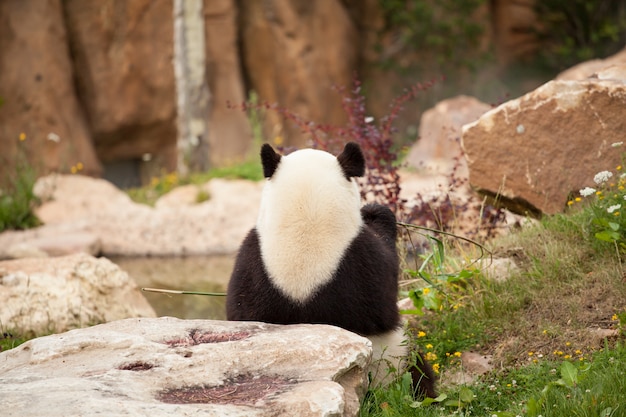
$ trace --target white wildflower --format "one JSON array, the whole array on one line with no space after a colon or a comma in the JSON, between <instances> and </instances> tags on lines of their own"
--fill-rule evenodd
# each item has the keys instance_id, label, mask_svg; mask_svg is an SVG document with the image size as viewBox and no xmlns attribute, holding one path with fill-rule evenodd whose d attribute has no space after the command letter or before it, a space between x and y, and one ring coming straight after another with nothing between
<instances>
[{"instance_id":1,"label":"white wildflower","mask_svg":"<svg viewBox=\"0 0 626 417\"><path fill-rule=\"evenodd\" d=\"M610 213L612 213L617 210L621 208L621 204L616 204L611 206L610 205L607 209L607 212Z\"/></svg>"},{"instance_id":2,"label":"white wildflower","mask_svg":"<svg viewBox=\"0 0 626 417\"><path fill-rule=\"evenodd\" d=\"M61 139L59 135L53 132L50 132L47 136L47 140L49 140L56 143L59 143Z\"/></svg>"},{"instance_id":3,"label":"white wildflower","mask_svg":"<svg viewBox=\"0 0 626 417\"><path fill-rule=\"evenodd\" d=\"M374 117L368 116L364 118L365 123L370 123L374 121Z\"/></svg>"},{"instance_id":4,"label":"white wildflower","mask_svg":"<svg viewBox=\"0 0 626 417\"><path fill-rule=\"evenodd\" d=\"M613 174L609 171L604 171L598 172L594 177L594 182L599 185L607 181L609 181L607 180L613 176Z\"/></svg>"},{"instance_id":5,"label":"white wildflower","mask_svg":"<svg viewBox=\"0 0 626 417\"><path fill-rule=\"evenodd\" d=\"M616 142L611 144L612 147L618 147L622 146L624 142L622 141L618 142Z\"/></svg>"},{"instance_id":6,"label":"white wildflower","mask_svg":"<svg viewBox=\"0 0 626 417\"><path fill-rule=\"evenodd\" d=\"M594 194L596 191L596 189L590 187L586 187L582 189L579 192L582 197L587 197Z\"/></svg>"}]
</instances>

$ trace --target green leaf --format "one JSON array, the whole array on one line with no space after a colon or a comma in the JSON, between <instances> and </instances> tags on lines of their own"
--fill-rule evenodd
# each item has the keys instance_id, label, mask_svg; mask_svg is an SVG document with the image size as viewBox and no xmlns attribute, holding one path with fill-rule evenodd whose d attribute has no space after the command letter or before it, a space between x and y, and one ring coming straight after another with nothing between
<instances>
[{"instance_id":1,"label":"green leaf","mask_svg":"<svg viewBox=\"0 0 626 417\"><path fill-rule=\"evenodd\" d=\"M422 310L424 307L424 302L421 296L422 293L420 289L420 291L415 290L411 290L408 295L412 302L415 307L415 310L417 310L421 313L417 313L421 315L423 314Z\"/></svg>"},{"instance_id":2,"label":"green leaf","mask_svg":"<svg viewBox=\"0 0 626 417\"><path fill-rule=\"evenodd\" d=\"M570 362L566 361L562 363L560 370L562 379L567 386L571 387L575 387L578 382L578 369Z\"/></svg>"},{"instance_id":3,"label":"green leaf","mask_svg":"<svg viewBox=\"0 0 626 417\"><path fill-rule=\"evenodd\" d=\"M607 230L596 233L595 236L596 238L602 241L611 242L611 243L620 239L620 237L619 233Z\"/></svg>"},{"instance_id":4,"label":"green leaf","mask_svg":"<svg viewBox=\"0 0 626 417\"><path fill-rule=\"evenodd\" d=\"M527 401L526 405L527 413L529 417L537 417L541 412L542 404L543 400L537 400L536 398L532 397Z\"/></svg>"},{"instance_id":5,"label":"green leaf","mask_svg":"<svg viewBox=\"0 0 626 417\"><path fill-rule=\"evenodd\" d=\"M604 409L600 412L600 417L610 417L612 414L614 410L613 411L612 407L608 407Z\"/></svg>"},{"instance_id":6,"label":"green leaf","mask_svg":"<svg viewBox=\"0 0 626 417\"><path fill-rule=\"evenodd\" d=\"M438 397L434 398L428 397L426 398L422 401L415 401L410 404L411 409L412 408L417 408L430 405L434 403L439 403L447 399L447 395L445 394L440 394Z\"/></svg>"},{"instance_id":7,"label":"green leaf","mask_svg":"<svg viewBox=\"0 0 626 417\"><path fill-rule=\"evenodd\" d=\"M474 399L474 394L472 390L466 387L462 387L459 393L459 396L460 400L464 403L471 403Z\"/></svg>"},{"instance_id":8,"label":"green leaf","mask_svg":"<svg viewBox=\"0 0 626 417\"><path fill-rule=\"evenodd\" d=\"M618 231L620 227L621 226L617 223L612 222L608 222L608 226L614 231Z\"/></svg>"}]
</instances>

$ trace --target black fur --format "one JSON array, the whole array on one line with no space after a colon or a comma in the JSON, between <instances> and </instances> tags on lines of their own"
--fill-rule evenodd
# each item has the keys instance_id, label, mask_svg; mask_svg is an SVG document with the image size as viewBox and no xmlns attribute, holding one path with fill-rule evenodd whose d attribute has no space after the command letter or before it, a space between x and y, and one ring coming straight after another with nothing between
<instances>
[{"instance_id":1,"label":"black fur","mask_svg":"<svg viewBox=\"0 0 626 417\"><path fill-rule=\"evenodd\" d=\"M292 301L281 293L270 281L262 261L257 231L253 228L244 241L238 255L229 285L226 306L228 320L249 320L283 324L308 323L329 324L338 326L362 335L377 335L396 329L401 323L396 305L397 293L398 260L395 245L396 228L394 215L388 208L378 205L367 205L361 211L367 224L348 248L335 274L335 278L323 287L307 301L301 304Z\"/></svg>"},{"instance_id":2,"label":"black fur","mask_svg":"<svg viewBox=\"0 0 626 417\"><path fill-rule=\"evenodd\" d=\"M273 284L268 276L261 255L259 238L256 228L252 229L245 239L238 253L227 291L226 310L228 320L257 321L280 324L314 323L335 325L364 336L376 336L398 329L401 325L397 304L399 263L396 248L397 229L395 216L387 207L376 204L368 204L360 210L365 225L346 250L332 280L320 288L304 302L295 302L284 295ZM435 377L431 367L419 356L409 368L412 375L417 395L436 396L434 388ZM356 143L348 143L338 158L346 179L364 174L365 164L362 152ZM265 178L272 178L282 158L271 146L266 144L260 149Z\"/></svg>"},{"instance_id":3,"label":"black fur","mask_svg":"<svg viewBox=\"0 0 626 417\"><path fill-rule=\"evenodd\" d=\"M275 152L271 145L267 144L263 144L261 150L261 159L265 178L271 178L276 170L279 164L281 159L281 155Z\"/></svg>"},{"instance_id":4,"label":"black fur","mask_svg":"<svg viewBox=\"0 0 626 417\"><path fill-rule=\"evenodd\" d=\"M365 173L365 159L359 145L354 142L348 142L345 146L341 154L337 156L337 160L342 168L344 175L348 180L353 177L362 177Z\"/></svg>"}]
</instances>

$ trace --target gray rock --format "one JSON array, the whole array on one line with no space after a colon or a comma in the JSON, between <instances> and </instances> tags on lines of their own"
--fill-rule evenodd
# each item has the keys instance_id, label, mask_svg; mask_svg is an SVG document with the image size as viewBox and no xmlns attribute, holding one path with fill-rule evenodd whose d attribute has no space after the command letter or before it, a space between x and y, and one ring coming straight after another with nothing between
<instances>
[{"instance_id":1,"label":"gray rock","mask_svg":"<svg viewBox=\"0 0 626 417\"><path fill-rule=\"evenodd\" d=\"M283 326L249 322L229 322L198 320L181 320L167 317L156 319L128 319L31 340L16 348L0 354L0 396L3 406L3 416L94 416L98 415L135 416L353 416L357 413L366 382L365 369L371 359L371 343L366 339L336 327L321 325L301 325Z\"/></svg>"},{"instance_id":2,"label":"gray rock","mask_svg":"<svg viewBox=\"0 0 626 417\"><path fill-rule=\"evenodd\" d=\"M85 254L78 254L69 256L50 258L31 258L0 262L0 299L2 303L0 310L0 323L4 329L14 330L22 334L33 332L37 334L65 331L74 328L131 317L155 317L155 313L129 275L107 259L98 259Z\"/></svg>"}]
</instances>

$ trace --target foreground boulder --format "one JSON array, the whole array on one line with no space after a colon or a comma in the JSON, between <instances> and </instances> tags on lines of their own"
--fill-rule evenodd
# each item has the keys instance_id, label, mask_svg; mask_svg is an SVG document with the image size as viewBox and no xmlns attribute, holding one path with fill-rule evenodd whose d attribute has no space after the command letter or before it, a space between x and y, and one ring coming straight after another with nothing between
<instances>
[{"instance_id":1,"label":"foreground boulder","mask_svg":"<svg viewBox=\"0 0 626 417\"><path fill-rule=\"evenodd\" d=\"M31 340L16 348L0 354L0 392L4 416L59 416L80 415L85 417L98 415L133 416L351 416L357 414L366 379L364 370L371 357L371 343L366 339L336 327L321 325L304 325L282 326L250 322L228 322L161 318L157 319L128 319Z\"/></svg>"},{"instance_id":2,"label":"foreground boulder","mask_svg":"<svg viewBox=\"0 0 626 417\"><path fill-rule=\"evenodd\" d=\"M604 170L614 170L621 162L621 150L613 148L612 144L624 141L624 120L626 113L626 66L613 66L597 73L593 77L578 81L551 81L518 99L512 100L485 114L479 120L464 127L462 142L468 162L470 182L481 193L496 198L510 210L523 214L553 214L564 210L569 197L585 186L593 185L592 180L595 174Z\"/></svg>"},{"instance_id":3,"label":"foreground boulder","mask_svg":"<svg viewBox=\"0 0 626 417\"><path fill-rule=\"evenodd\" d=\"M0 262L0 323L4 329L24 334L33 333L38 334L65 331L69 329L110 321L133 317L155 317L155 313L129 275L107 259L98 259L85 254L53 258L34 258Z\"/></svg>"}]
</instances>

